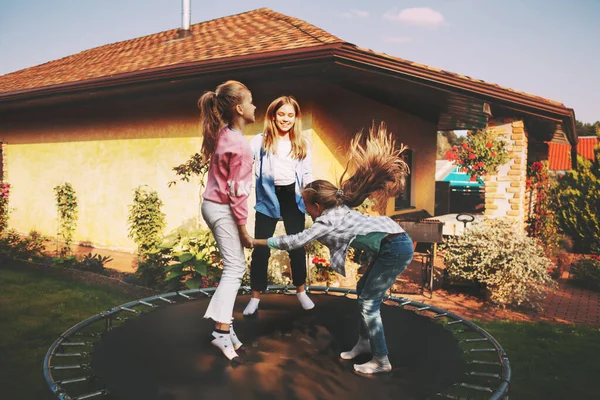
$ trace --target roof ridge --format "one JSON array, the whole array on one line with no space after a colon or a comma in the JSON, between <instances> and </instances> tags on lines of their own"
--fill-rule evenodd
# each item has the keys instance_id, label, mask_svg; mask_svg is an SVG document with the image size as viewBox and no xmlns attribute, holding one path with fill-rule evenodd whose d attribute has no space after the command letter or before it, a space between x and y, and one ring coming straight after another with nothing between
<instances>
[{"instance_id":1,"label":"roof ridge","mask_svg":"<svg viewBox=\"0 0 600 400\"><path fill-rule=\"evenodd\" d=\"M325 44L327 42L309 32L299 25L303 24L308 25L312 28L323 32L340 42L344 42L343 40L336 36L306 21L280 13L269 8L265 7L248 12L257 11L271 18L280 20L285 22L302 32L310 36L314 39L320 42Z\"/></svg>"}]
</instances>

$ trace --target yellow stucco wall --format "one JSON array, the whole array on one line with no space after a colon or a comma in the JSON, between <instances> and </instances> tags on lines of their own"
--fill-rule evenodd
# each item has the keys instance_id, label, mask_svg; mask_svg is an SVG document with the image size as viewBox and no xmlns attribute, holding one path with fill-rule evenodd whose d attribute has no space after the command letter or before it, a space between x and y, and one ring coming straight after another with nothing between
<instances>
[{"instance_id":1,"label":"yellow stucco wall","mask_svg":"<svg viewBox=\"0 0 600 400\"><path fill-rule=\"evenodd\" d=\"M389 129L396 137L397 143L407 145L413 152L413 169L411 174L412 192L410 209L394 210L393 199L388 203L387 214L392 215L411 211L424 209L433 215L435 200L435 177L436 125L388 106L332 85L321 84L319 94L311 104L310 111L312 115L313 147L318 155L313 162L315 177L337 182L345 166L344 158L351 138L359 131L367 132L373 121L377 124L382 121L386 123Z\"/></svg>"},{"instance_id":2,"label":"yellow stucco wall","mask_svg":"<svg viewBox=\"0 0 600 400\"><path fill-rule=\"evenodd\" d=\"M5 179L12 184L9 227L24 233L34 229L54 238L57 230L56 205L53 188L64 182L71 183L79 200L79 218L74 240L87 242L96 247L133 251L136 245L128 237L128 207L132 202L134 188L144 184L157 191L164 204L168 231L199 220L199 190L197 182L188 183L180 182L169 188L168 182L175 179L173 167L182 163L200 149L198 114L195 102L202 89L184 93L161 94L142 100L124 100L116 106L110 100L84 107L82 112L75 106L59 105L53 110L32 111L20 119L0 122L0 141L7 143L5 154ZM322 83L296 81L267 83L251 88L257 108L256 122L246 128L247 140L262 131L264 113L271 100L282 94L294 94L304 110L303 126L313 148L313 168L315 177L335 181L343 169L343 162L350 136L361 129L368 129L372 121L385 121L399 141L413 148L413 207L434 212L436 131L435 125L340 88ZM251 213L247 227L249 232L254 232L254 217L252 209L255 202L253 193L250 199ZM387 214L399 213L390 201Z\"/></svg>"}]
</instances>

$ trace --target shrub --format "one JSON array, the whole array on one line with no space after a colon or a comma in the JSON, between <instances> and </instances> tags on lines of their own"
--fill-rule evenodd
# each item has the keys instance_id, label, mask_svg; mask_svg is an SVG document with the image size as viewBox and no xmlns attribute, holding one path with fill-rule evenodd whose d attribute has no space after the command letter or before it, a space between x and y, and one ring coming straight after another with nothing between
<instances>
[{"instance_id":1,"label":"shrub","mask_svg":"<svg viewBox=\"0 0 600 400\"><path fill-rule=\"evenodd\" d=\"M128 218L129 230L129 237L134 240L138 247L138 253L142 261L152 252L158 248L163 239L163 232L165 225L165 215L161 210L163 204L156 191L143 186L139 186L134 191L134 195L133 204L129 206L129 214Z\"/></svg>"},{"instance_id":2,"label":"shrub","mask_svg":"<svg viewBox=\"0 0 600 400\"><path fill-rule=\"evenodd\" d=\"M78 217L78 204L76 195L74 190L70 183L66 183L54 187L58 213L59 230L57 234L57 244L60 236L64 240L65 244L60 250L60 255L65 255L70 253L73 236L75 231Z\"/></svg>"},{"instance_id":3,"label":"shrub","mask_svg":"<svg viewBox=\"0 0 600 400\"><path fill-rule=\"evenodd\" d=\"M572 281L579 286L600 292L600 258L598 255L594 255L589 258L583 258L571 266L570 273Z\"/></svg>"},{"instance_id":4,"label":"shrub","mask_svg":"<svg viewBox=\"0 0 600 400\"><path fill-rule=\"evenodd\" d=\"M600 254L600 146L595 151L595 158L593 162L578 156L578 171L569 171L557 180L557 184L553 191L553 208L557 218L560 229L574 240L576 252Z\"/></svg>"},{"instance_id":5,"label":"shrub","mask_svg":"<svg viewBox=\"0 0 600 400\"><path fill-rule=\"evenodd\" d=\"M105 268L105 264L113 260L110 256L103 256L96 254L89 253L82 258L75 266L75 268L80 270L106 275L108 274Z\"/></svg>"},{"instance_id":6,"label":"shrub","mask_svg":"<svg viewBox=\"0 0 600 400\"><path fill-rule=\"evenodd\" d=\"M38 262L47 258L44 252L49 239L33 229L27 236L21 236L16 230L8 230L5 236L0 239L0 254L4 255L10 258L18 259L33 262Z\"/></svg>"},{"instance_id":7,"label":"shrub","mask_svg":"<svg viewBox=\"0 0 600 400\"><path fill-rule=\"evenodd\" d=\"M193 289L211 287L216 286L222 273L222 260L215 240L210 230L203 228L184 231L177 231L168 236L161 246L161 250L170 253L172 263L167 268L165 279L170 290L185 288Z\"/></svg>"},{"instance_id":8,"label":"shrub","mask_svg":"<svg viewBox=\"0 0 600 400\"><path fill-rule=\"evenodd\" d=\"M471 176L473 180L485 175L496 173L499 167L508 161L508 152L504 141L495 137L491 132L485 130L483 131L469 132L466 141L459 146L453 146L452 149L447 151L446 158L453 162Z\"/></svg>"},{"instance_id":9,"label":"shrub","mask_svg":"<svg viewBox=\"0 0 600 400\"><path fill-rule=\"evenodd\" d=\"M9 204L10 184L8 183L0 182L0 236L4 232L8 224ZM1 147L0 150L1 153Z\"/></svg>"},{"instance_id":10,"label":"shrub","mask_svg":"<svg viewBox=\"0 0 600 400\"><path fill-rule=\"evenodd\" d=\"M442 247L442 252L449 276L470 280L484 285L489 292L491 301L499 305L523 305L535 308L541 308L541 303L548 290L557 286L548 273L553 264L545 255L543 249L535 239L529 237L510 221L498 219L488 219L473 224L463 235L450 237Z\"/></svg>"}]
</instances>

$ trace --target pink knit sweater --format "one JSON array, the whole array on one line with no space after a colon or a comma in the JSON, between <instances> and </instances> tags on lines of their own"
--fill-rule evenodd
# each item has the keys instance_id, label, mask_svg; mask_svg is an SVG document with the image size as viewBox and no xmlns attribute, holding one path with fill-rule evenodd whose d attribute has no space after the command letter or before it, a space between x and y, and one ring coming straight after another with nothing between
<instances>
[{"instance_id":1,"label":"pink knit sweater","mask_svg":"<svg viewBox=\"0 0 600 400\"><path fill-rule=\"evenodd\" d=\"M237 225L245 225L248 217L248 207L247 200L252 188L252 177L253 155L248 142L240 132L233 130L228 127L223 127L219 133L219 137L215 151L211 158L207 178L207 183L202 197L207 200L223 204L230 204Z\"/></svg>"}]
</instances>

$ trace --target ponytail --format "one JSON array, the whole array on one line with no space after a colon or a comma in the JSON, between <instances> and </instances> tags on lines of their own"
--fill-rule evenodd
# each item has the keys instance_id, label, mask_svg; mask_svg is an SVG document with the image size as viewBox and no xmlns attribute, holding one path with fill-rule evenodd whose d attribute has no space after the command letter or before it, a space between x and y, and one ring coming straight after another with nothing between
<instances>
[{"instance_id":1,"label":"ponytail","mask_svg":"<svg viewBox=\"0 0 600 400\"><path fill-rule=\"evenodd\" d=\"M243 102L243 97L245 93L250 91L245 85L238 81L230 80L219 85L215 91L209 91L204 93L198 101L198 106L200 110L200 115L203 138L202 149L202 154L205 160L209 160L216 148L220 129L225 125L231 123L234 113L234 107Z\"/></svg>"},{"instance_id":2,"label":"ponytail","mask_svg":"<svg viewBox=\"0 0 600 400\"><path fill-rule=\"evenodd\" d=\"M208 160L214 152L216 147L218 137L218 133L223 123L217 109L216 100L217 94L214 92L210 91L203 94L198 101L198 105L200 110L203 137L202 148L202 154L205 160Z\"/></svg>"}]
</instances>

